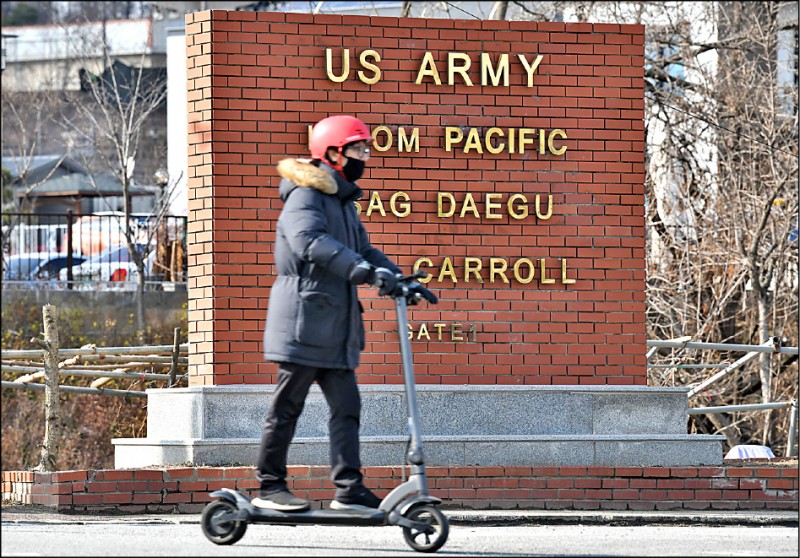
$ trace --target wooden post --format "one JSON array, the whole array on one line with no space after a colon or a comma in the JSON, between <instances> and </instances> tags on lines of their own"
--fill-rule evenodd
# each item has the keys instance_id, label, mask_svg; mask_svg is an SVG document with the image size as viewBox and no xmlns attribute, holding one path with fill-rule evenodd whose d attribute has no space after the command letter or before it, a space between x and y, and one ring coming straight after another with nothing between
<instances>
[{"instance_id":1,"label":"wooden post","mask_svg":"<svg viewBox=\"0 0 800 558\"><path fill-rule=\"evenodd\" d=\"M169 387L173 387L176 382L176 378L178 363L180 352L180 336L181 328L177 326L174 330L174 343L172 355L172 362L169 374Z\"/></svg>"},{"instance_id":2,"label":"wooden post","mask_svg":"<svg viewBox=\"0 0 800 558\"><path fill-rule=\"evenodd\" d=\"M38 470L47 471L52 471L56 470L59 445L61 414L60 416L58 361L59 340L57 318L57 308L47 303L43 308L44 340L34 338L32 341L36 342L43 348L45 375L45 433Z\"/></svg>"}]
</instances>

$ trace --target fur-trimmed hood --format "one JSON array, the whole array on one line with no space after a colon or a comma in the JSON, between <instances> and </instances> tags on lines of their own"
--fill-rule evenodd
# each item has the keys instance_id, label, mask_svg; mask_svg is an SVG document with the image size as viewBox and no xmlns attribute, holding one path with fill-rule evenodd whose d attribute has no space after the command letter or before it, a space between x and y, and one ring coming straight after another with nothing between
<instances>
[{"instance_id":1,"label":"fur-trimmed hood","mask_svg":"<svg viewBox=\"0 0 800 558\"><path fill-rule=\"evenodd\" d=\"M357 288L349 279L355 266L365 260L377 267L384 267L396 272L401 271L382 252L371 246L367 233L359 218L354 201L364 193L355 183L348 181L329 165L323 162L317 167L304 160L288 159L277 164L281 179L279 190L283 204L273 236L274 265L279 273L270 293L264 337L264 357L272 362L289 362L313 367L353 370L357 368L365 337Z\"/></svg>"},{"instance_id":2,"label":"fur-trimmed hood","mask_svg":"<svg viewBox=\"0 0 800 558\"><path fill-rule=\"evenodd\" d=\"M292 159L288 158L280 161L277 166L278 173L284 178L291 182L295 185L301 187L310 187L321 191L326 194L333 195L338 194L339 188L336 179L324 170L312 164L309 159Z\"/></svg>"}]
</instances>

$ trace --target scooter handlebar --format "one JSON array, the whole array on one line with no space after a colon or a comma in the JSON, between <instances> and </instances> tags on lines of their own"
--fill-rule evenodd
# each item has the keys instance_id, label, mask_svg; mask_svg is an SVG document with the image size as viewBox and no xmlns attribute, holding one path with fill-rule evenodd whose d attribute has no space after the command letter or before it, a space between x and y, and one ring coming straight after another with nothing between
<instances>
[{"instance_id":1,"label":"scooter handlebar","mask_svg":"<svg viewBox=\"0 0 800 558\"><path fill-rule=\"evenodd\" d=\"M394 298L405 297L408 305L415 305L424 299L433 304L438 303L438 299L434 294L423 287L416 280L423 279L429 276L427 272L419 270L414 273L409 275L404 275L396 274L397 283L393 291L386 294ZM426 295L422 294L419 289L425 291Z\"/></svg>"},{"instance_id":2,"label":"scooter handlebar","mask_svg":"<svg viewBox=\"0 0 800 558\"><path fill-rule=\"evenodd\" d=\"M418 279L422 279L427 278L429 274L425 271L419 270L414 273L410 275L398 275L397 279L398 283L409 283L414 281Z\"/></svg>"}]
</instances>

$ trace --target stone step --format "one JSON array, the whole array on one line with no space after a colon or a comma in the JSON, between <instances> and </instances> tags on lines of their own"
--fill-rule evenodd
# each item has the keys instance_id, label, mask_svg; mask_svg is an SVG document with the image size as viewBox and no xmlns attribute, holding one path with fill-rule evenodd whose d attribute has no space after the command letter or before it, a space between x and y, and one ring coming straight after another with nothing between
<instances>
[{"instance_id":1,"label":"stone step","mask_svg":"<svg viewBox=\"0 0 800 558\"><path fill-rule=\"evenodd\" d=\"M563 435L582 435L685 434L688 414L687 388L656 388L641 386L471 386L417 385L421 433L440 436ZM148 390L148 437L156 439L188 439L255 438L260 436L274 386L209 386ZM361 385L360 389L362 402L362 436L405 436L407 432L407 406L403 385ZM328 405L316 384L310 391L295 434L299 437L322 437L328 434Z\"/></svg>"},{"instance_id":2,"label":"stone step","mask_svg":"<svg viewBox=\"0 0 800 558\"><path fill-rule=\"evenodd\" d=\"M683 435L557 435L535 436L508 435L450 436L433 435L423 436L423 447L428 465L435 466L714 466L722 464L722 443L725 436ZM232 465L251 466L255 464L259 445L259 438L215 438L180 440L143 439L115 439L115 468L135 468L159 464L163 466L189 465L228 466ZM361 440L362 465L367 466L380 466L405 464L406 436L364 436ZM328 437L299 437L294 440L289 453L289 463L301 465L330 465Z\"/></svg>"}]
</instances>

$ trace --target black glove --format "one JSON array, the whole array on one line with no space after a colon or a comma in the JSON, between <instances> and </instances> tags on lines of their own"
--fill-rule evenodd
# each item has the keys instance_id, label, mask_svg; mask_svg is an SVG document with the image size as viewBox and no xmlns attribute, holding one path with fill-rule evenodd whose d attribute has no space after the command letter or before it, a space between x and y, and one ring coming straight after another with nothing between
<instances>
[{"instance_id":1,"label":"black glove","mask_svg":"<svg viewBox=\"0 0 800 558\"><path fill-rule=\"evenodd\" d=\"M354 266L349 275L349 281L353 284L357 285L364 284L369 284L379 288L379 295L383 296L390 295L395 289L397 285L397 278L395 274L387 268L379 267L377 268L363 259L361 262Z\"/></svg>"},{"instance_id":2,"label":"black glove","mask_svg":"<svg viewBox=\"0 0 800 558\"><path fill-rule=\"evenodd\" d=\"M368 278L368 282L372 285L378 287L378 294L381 296L391 295L397 286L397 275L393 272L386 268L380 267L375 268L373 277Z\"/></svg>"},{"instance_id":3,"label":"black glove","mask_svg":"<svg viewBox=\"0 0 800 558\"><path fill-rule=\"evenodd\" d=\"M434 293L417 282L414 282L409 285L409 294L419 295L431 304L438 304L438 298Z\"/></svg>"},{"instance_id":4,"label":"black glove","mask_svg":"<svg viewBox=\"0 0 800 558\"><path fill-rule=\"evenodd\" d=\"M373 265L363 259L361 262L354 266L350 273L349 278L350 283L356 285L367 283L373 284L370 279L374 279L376 269Z\"/></svg>"}]
</instances>

